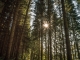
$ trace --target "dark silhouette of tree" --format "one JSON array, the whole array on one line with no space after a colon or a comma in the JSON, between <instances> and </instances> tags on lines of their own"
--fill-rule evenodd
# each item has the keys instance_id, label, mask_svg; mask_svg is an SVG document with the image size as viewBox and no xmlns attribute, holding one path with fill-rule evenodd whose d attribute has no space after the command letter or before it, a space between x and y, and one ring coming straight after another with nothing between
<instances>
[{"instance_id":1,"label":"dark silhouette of tree","mask_svg":"<svg viewBox=\"0 0 80 60\"><path fill-rule=\"evenodd\" d=\"M66 19L66 15L64 3L64 0L61 0L62 6L63 15L64 25L65 32L66 42L67 54L67 60L72 60L71 54L70 43L69 36L68 27L68 23Z\"/></svg>"}]
</instances>

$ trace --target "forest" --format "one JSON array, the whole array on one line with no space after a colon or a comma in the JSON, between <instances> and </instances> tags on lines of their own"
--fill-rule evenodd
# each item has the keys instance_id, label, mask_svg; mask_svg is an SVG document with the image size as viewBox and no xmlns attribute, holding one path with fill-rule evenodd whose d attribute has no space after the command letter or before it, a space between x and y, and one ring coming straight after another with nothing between
<instances>
[{"instance_id":1,"label":"forest","mask_svg":"<svg viewBox=\"0 0 80 60\"><path fill-rule=\"evenodd\" d=\"M80 0L0 0L0 60L80 60Z\"/></svg>"}]
</instances>

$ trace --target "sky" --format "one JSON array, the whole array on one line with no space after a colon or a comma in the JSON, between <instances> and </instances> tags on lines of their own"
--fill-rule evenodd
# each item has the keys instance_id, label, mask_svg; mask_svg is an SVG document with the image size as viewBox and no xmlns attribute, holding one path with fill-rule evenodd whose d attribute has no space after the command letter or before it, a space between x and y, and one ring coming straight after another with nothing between
<instances>
[{"instance_id":1,"label":"sky","mask_svg":"<svg viewBox=\"0 0 80 60\"><path fill-rule=\"evenodd\" d=\"M35 9L35 1L38 1L36 0L32 0L30 7L30 11L32 12L29 12L30 17L30 21L31 29L34 28L32 26L33 22L35 19L36 14L34 13Z\"/></svg>"},{"instance_id":2,"label":"sky","mask_svg":"<svg viewBox=\"0 0 80 60\"><path fill-rule=\"evenodd\" d=\"M79 17L80 15L80 13L78 5L76 0L74 0L73 3L76 9L76 11L78 15Z\"/></svg>"},{"instance_id":3,"label":"sky","mask_svg":"<svg viewBox=\"0 0 80 60\"><path fill-rule=\"evenodd\" d=\"M32 27L33 22L35 19L36 14L34 13L35 9L35 1L38 1L36 0L32 0L30 8L31 12L29 13L30 15L31 22L30 23ZM74 4L76 11L78 15L79 16L80 16L80 12L77 5L78 5L76 0L73 0L72 4L73 3ZM55 7L56 9L56 6Z\"/></svg>"}]
</instances>

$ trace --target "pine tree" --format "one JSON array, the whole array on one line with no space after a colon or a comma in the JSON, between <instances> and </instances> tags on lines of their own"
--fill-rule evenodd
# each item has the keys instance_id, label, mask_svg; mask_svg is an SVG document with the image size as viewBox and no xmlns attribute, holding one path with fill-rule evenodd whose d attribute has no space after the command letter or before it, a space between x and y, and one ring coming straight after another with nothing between
<instances>
[{"instance_id":1,"label":"pine tree","mask_svg":"<svg viewBox=\"0 0 80 60\"><path fill-rule=\"evenodd\" d=\"M67 60L72 60L71 50L70 45L69 34L68 29L68 25L66 24L68 24L66 19L66 15L64 3L64 0L61 0L62 6L63 16L64 24L65 34L66 42L67 54Z\"/></svg>"}]
</instances>

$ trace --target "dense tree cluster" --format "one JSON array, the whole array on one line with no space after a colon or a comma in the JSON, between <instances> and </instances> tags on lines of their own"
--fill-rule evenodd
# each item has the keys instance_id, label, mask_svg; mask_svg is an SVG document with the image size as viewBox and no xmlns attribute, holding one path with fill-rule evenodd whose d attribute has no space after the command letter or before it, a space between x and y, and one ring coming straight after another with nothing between
<instances>
[{"instance_id":1,"label":"dense tree cluster","mask_svg":"<svg viewBox=\"0 0 80 60\"><path fill-rule=\"evenodd\" d=\"M79 60L80 58L80 7L80 1L78 0L1 0L0 3L0 60ZM44 26L44 24L49 24L46 26Z\"/></svg>"},{"instance_id":2,"label":"dense tree cluster","mask_svg":"<svg viewBox=\"0 0 80 60\"><path fill-rule=\"evenodd\" d=\"M29 32L29 28L30 24L28 13L30 5L30 2L32 1L24 0L6 0L4 1L0 1L2 4L3 8L0 9L1 10L0 14L1 12L0 17L0 56L1 58L0 59L8 60L11 59L16 59L14 60L22 59L26 59L24 58L20 58L23 57L24 52L28 51L26 49L26 45L28 48L28 45L26 43L30 40L29 35L31 33L27 33ZM24 51L25 50L27 51Z\"/></svg>"}]
</instances>

